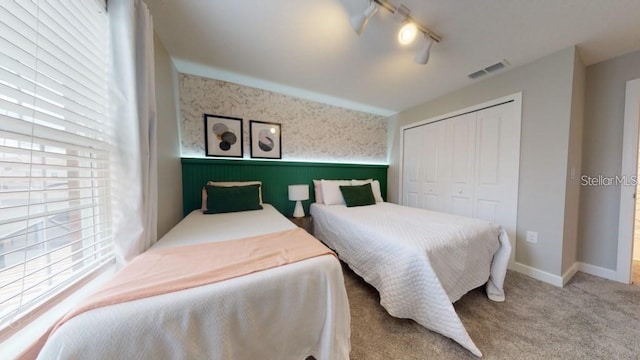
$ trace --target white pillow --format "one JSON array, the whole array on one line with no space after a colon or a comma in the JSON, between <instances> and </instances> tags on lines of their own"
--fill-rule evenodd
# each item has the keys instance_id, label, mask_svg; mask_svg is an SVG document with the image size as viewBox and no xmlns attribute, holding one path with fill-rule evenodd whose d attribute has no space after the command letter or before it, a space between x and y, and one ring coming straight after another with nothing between
<instances>
[{"instance_id":1,"label":"white pillow","mask_svg":"<svg viewBox=\"0 0 640 360\"><path fill-rule=\"evenodd\" d=\"M374 180L371 185L372 186L372 190L374 197L376 200L376 202L384 202L384 200L382 197L381 192L380 183L378 180Z\"/></svg>"},{"instance_id":2,"label":"white pillow","mask_svg":"<svg viewBox=\"0 0 640 360\"><path fill-rule=\"evenodd\" d=\"M356 179L352 180L351 181L351 185L357 186L359 185L363 185L367 183L372 183L373 181L373 179L359 180L354 180Z\"/></svg>"},{"instance_id":3,"label":"white pillow","mask_svg":"<svg viewBox=\"0 0 640 360\"><path fill-rule=\"evenodd\" d=\"M372 191L376 202L382 202L384 201L381 194L380 184L378 180L369 179L363 180L355 180L355 179L351 181L352 186L353 185L363 185L367 183L371 183Z\"/></svg>"},{"instance_id":4,"label":"white pillow","mask_svg":"<svg viewBox=\"0 0 640 360\"><path fill-rule=\"evenodd\" d=\"M351 186L351 180L321 180L322 197L325 205L332 205L345 204L345 202L341 192L339 186Z\"/></svg>"},{"instance_id":5,"label":"white pillow","mask_svg":"<svg viewBox=\"0 0 640 360\"><path fill-rule=\"evenodd\" d=\"M322 180L313 180L314 186L315 202L318 203L323 204L324 202L322 194L321 181Z\"/></svg>"},{"instance_id":6,"label":"white pillow","mask_svg":"<svg viewBox=\"0 0 640 360\"><path fill-rule=\"evenodd\" d=\"M263 204L262 197L262 181L247 181L225 182L220 182L208 181L205 185L210 185L222 187L242 186L251 185L259 185L259 204ZM202 189L202 196L201 194L202 199L201 210L203 212L207 210L207 194L206 189L204 186Z\"/></svg>"}]
</instances>

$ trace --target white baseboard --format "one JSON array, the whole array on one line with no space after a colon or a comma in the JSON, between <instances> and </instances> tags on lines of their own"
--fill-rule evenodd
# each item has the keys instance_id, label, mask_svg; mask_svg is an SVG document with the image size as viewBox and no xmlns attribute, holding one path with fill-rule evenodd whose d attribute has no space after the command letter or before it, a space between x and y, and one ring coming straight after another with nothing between
<instances>
[{"instance_id":1,"label":"white baseboard","mask_svg":"<svg viewBox=\"0 0 640 360\"><path fill-rule=\"evenodd\" d=\"M515 262L513 267L509 268L513 270L533 278L555 286L562 287L571 280L572 277L579 271L592 275L614 281L618 281L617 272L613 270L600 267L593 265L580 262L575 263L561 276L555 275L521 263Z\"/></svg>"},{"instance_id":2,"label":"white baseboard","mask_svg":"<svg viewBox=\"0 0 640 360\"><path fill-rule=\"evenodd\" d=\"M563 277L546 272L530 266L515 262L513 268L513 270L533 278L558 287L563 287Z\"/></svg>"},{"instance_id":3,"label":"white baseboard","mask_svg":"<svg viewBox=\"0 0 640 360\"><path fill-rule=\"evenodd\" d=\"M614 281L618 281L617 272L614 270L604 268L589 264L578 262L578 270L588 274L593 275Z\"/></svg>"}]
</instances>

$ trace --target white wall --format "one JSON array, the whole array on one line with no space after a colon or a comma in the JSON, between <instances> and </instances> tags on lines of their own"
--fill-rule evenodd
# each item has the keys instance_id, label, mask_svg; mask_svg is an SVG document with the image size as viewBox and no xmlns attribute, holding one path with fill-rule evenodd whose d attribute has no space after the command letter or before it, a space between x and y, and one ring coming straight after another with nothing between
<instances>
[{"instance_id":1,"label":"white wall","mask_svg":"<svg viewBox=\"0 0 640 360\"><path fill-rule=\"evenodd\" d=\"M157 230L159 239L163 235L182 219L182 185L178 122L178 113L176 107L177 99L176 76L177 72L166 50L158 37L154 36L155 57L157 133L158 155L158 221Z\"/></svg>"},{"instance_id":2,"label":"white wall","mask_svg":"<svg viewBox=\"0 0 640 360\"><path fill-rule=\"evenodd\" d=\"M608 176L626 175L621 173L622 146L626 82L640 77L640 50L632 53L586 67L587 72L583 156L583 174L591 176ZM620 199L620 186L585 186L581 188L580 200L581 206L579 224L578 261L615 271L617 267L618 227Z\"/></svg>"},{"instance_id":3,"label":"white wall","mask_svg":"<svg viewBox=\"0 0 640 360\"><path fill-rule=\"evenodd\" d=\"M400 113L390 120L395 124L390 153L389 188L389 200L398 202L398 158L399 128L404 125L433 117L518 92L523 92L522 124L516 262L523 264L556 276L562 275L562 258L565 227L565 206L572 106L576 49L571 47L528 64L502 73L482 81L470 82L470 86ZM538 244L530 244L525 241L527 230L538 231Z\"/></svg>"}]
</instances>

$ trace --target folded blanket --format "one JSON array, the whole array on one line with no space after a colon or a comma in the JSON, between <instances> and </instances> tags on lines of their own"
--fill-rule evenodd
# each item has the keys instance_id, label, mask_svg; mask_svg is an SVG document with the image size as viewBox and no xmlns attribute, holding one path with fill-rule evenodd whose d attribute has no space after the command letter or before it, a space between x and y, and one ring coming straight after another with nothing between
<instances>
[{"instance_id":1,"label":"folded blanket","mask_svg":"<svg viewBox=\"0 0 640 360\"><path fill-rule=\"evenodd\" d=\"M99 290L89 297L57 323L51 333L67 321L75 316L92 309L195 287L233 278L322 255L335 254L320 242L301 228L243 239L153 250L148 251L136 257Z\"/></svg>"}]
</instances>

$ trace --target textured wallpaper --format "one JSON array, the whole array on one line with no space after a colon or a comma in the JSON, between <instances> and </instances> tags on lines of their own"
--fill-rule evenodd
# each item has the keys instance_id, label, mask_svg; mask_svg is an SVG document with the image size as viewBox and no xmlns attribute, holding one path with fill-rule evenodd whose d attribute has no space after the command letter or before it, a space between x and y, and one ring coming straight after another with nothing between
<instances>
[{"instance_id":1,"label":"textured wallpaper","mask_svg":"<svg viewBox=\"0 0 640 360\"><path fill-rule=\"evenodd\" d=\"M387 118L380 116L333 106L227 82L180 73L181 151L182 157L205 157L204 113L243 119L244 159L250 159L249 120L256 120L281 124L282 145L282 161L306 161L387 164Z\"/></svg>"}]
</instances>

